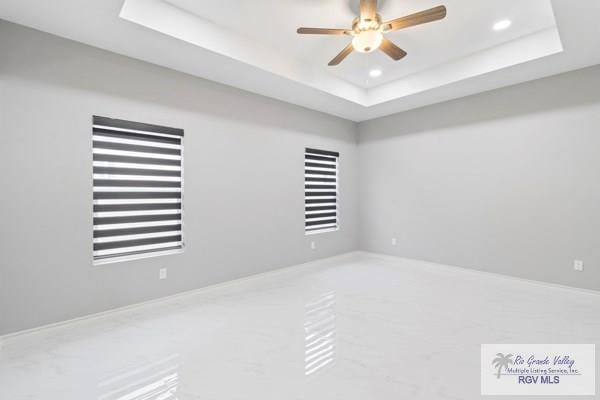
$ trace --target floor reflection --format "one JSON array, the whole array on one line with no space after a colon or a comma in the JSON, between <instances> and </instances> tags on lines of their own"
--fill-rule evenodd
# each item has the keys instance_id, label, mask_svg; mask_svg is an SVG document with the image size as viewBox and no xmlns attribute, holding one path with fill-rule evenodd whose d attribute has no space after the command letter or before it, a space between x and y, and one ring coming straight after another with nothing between
<instances>
[{"instance_id":1,"label":"floor reflection","mask_svg":"<svg viewBox=\"0 0 600 400\"><path fill-rule=\"evenodd\" d=\"M98 400L177 400L176 393L178 382L179 355L173 355L164 359L131 369L123 373L108 378L99 383L98 387L100 392L98 396Z\"/></svg>"},{"instance_id":2,"label":"floor reflection","mask_svg":"<svg viewBox=\"0 0 600 400\"><path fill-rule=\"evenodd\" d=\"M305 375L312 375L328 367L332 366L335 358L335 346L336 336L335 313L334 309L335 301L335 296L334 292L329 292L322 295L314 301L306 304L305 319L304 327L305 333Z\"/></svg>"}]
</instances>

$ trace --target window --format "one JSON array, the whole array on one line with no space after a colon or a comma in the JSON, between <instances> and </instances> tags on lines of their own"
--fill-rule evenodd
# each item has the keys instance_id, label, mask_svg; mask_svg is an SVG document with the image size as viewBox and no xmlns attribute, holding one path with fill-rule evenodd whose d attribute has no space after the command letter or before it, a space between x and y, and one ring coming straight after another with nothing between
<instances>
[{"instance_id":1,"label":"window","mask_svg":"<svg viewBox=\"0 0 600 400\"><path fill-rule=\"evenodd\" d=\"M183 249L182 226L182 197L183 181L182 170L183 130L94 116L93 121L93 257L96 264L177 252Z\"/></svg>"},{"instance_id":2,"label":"window","mask_svg":"<svg viewBox=\"0 0 600 400\"><path fill-rule=\"evenodd\" d=\"M306 148L305 151L305 233L309 234L325 232L338 229L338 204L337 200L338 190L338 176L337 178L339 153L336 152Z\"/></svg>"}]
</instances>

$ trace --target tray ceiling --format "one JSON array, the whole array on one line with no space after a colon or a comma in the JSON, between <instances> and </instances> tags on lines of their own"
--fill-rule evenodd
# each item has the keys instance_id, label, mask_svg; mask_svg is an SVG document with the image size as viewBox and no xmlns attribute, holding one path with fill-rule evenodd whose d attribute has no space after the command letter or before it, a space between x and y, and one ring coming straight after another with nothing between
<instances>
[{"instance_id":1,"label":"tray ceiling","mask_svg":"<svg viewBox=\"0 0 600 400\"><path fill-rule=\"evenodd\" d=\"M208 1L188 0L111 0L88 2L65 0L42 2L34 0L3 0L0 4L0 18L173 69L356 121L360 121L588 66L600 63L600 28L596 21L600 18L600 2L593 0L439 0L380 0L380 13L384 19L391 19L442 4L448 8L448 16L444 20L391 33L387 36L408 52L406 59L396 62L377 52L369 54L352 53L339 67L328 67L327 62L348 43L349 38L342 36L300 36L295 33L297 26L348 27L357 12L358 0L257 0L250 2L231 0ZM496 32L491 26L503 19L511 20L511 27ZM381 70L381 75L375 78L368 76L373 69Z\"/></svg>"}]
</instances>

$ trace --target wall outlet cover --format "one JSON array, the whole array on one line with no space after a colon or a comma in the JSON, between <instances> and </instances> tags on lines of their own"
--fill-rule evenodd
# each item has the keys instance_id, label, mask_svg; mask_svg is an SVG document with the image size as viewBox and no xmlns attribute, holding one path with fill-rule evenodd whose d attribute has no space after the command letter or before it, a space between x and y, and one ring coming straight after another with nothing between
<instances>
[{"instance_id":1,"label":"wall outlet cover","mask_svg":"<svg viewBox=\"0 0 600 400\"><path fill-rule=\"evenodd\" d=\"M312 250L316 249L316 243L313 241L311 241L311 249L314 249Z\"/></svg>"},{"instance_id":2,"label":"wall outlet cover","mask_svg":"<svg viewBox=\"0 0 600 400\"><path fill-rule=\"evenodd\" d=\"M167 277L167 269L165 268L161 268L159 271L159 279L166 279Z\"/></svg>"},{"instance_id":3,"label":"wall outlet cover","mask_svg":"<svg viewBox=\"0 0 600 400\"><path fill-rule=\"evenodd\" d=\"M584 269L584 264L582 260L575 260L574 263L573 267L575 271L582 272Z\"/></svg>"}]
</instances>

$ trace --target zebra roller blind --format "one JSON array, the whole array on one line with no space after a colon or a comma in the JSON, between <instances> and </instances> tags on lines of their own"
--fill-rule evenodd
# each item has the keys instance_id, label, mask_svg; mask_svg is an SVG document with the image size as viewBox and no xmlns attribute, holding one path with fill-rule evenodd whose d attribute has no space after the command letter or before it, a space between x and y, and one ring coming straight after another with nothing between
<instances>
[{"instance_id":1,"label":"zebra roller blind","mask_svg":"<svg viewBox=\"0 0 600 400\"><path fill-rule=\"evenodd\" d=\"M182 150L183 130L159 126L93 116L93 256L96 264L151 255L156 255L179 251L183 248L182 229L182 190L183 186L182 165Z\"/></svg>"},{"instance_id":2,"label":"zebra roller blind","mask_svg":"<svg viewBox=\"0 0 600 400\"><path fill-rule=\"evenodd\" d=\"M338 229L338 165L339 153L336 152L307 148L305 150L305 233L309 234L329 231Z\"/></svg>"}]
</instances>

